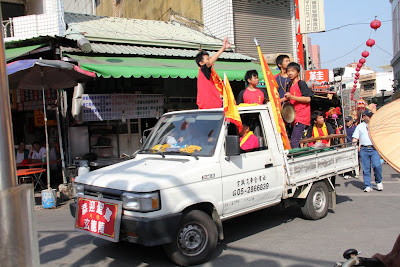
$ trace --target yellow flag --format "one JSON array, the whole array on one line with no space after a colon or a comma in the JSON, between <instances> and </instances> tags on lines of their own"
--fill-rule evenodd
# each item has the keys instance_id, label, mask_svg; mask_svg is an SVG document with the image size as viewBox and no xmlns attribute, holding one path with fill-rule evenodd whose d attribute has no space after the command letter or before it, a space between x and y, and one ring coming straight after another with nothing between
<instances>
[{"instance_id":1,"label":"yellow flag","mask_svg":"<svg viewBox=\"0 0 400 267\"><path fill-rule=\"evenodd\" d=\"M239 131L240 132L243 128L241 119L231 87L228 79L225 73L224 74L224 80L223 101L223 105L225 120L232 123L236 125Z\"/></svg>"},{"instance_id":2,"label":"yellow flag","mask_svg":"<svg viewBox=\"0 0 400 267\"><path fill-rule=\"evenodd\" d=\"M259 45L257 45L257 48L260 60L264 78L267 89L268 94L270 103L271 103L273 114L274 119L277 126L277 129L281 136L283 143L285 149L291 149L290 143L288 137L286 130L286 127L281 115L281 106L280 99L278 91L278 87L274 77L262 53Z\"/></svg>"}]
</instances>

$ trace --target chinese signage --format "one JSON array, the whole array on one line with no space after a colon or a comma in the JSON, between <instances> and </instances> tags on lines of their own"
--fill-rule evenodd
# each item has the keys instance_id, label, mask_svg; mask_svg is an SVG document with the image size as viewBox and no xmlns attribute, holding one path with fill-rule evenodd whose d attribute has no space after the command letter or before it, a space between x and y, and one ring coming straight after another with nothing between
<instances>
[{"instance_id":1,"label":"chinese signage","mask_svg":"<svg viewBox=\"0 0 400 267\"><path fill-rule=\"evenodd\" d=\"M329 70L327 69L322 69L318 70L309 70L305 71L306 83L311 84L310 88L313 89L325 89L329 88Z\"/></svg>"},{"instance_id":2,"label":"chinese signage","mask_svg":"<svg viewBox=\"0 0 400 267\"><path fill-rule=\"evenodd\" d=\"M300 31L302 34L309 33L325 31L324 7L324 0L299 0Z\"/></svg>"},{"instance_id":3,"label":"chinese signage","mask_svg":"<svg viewBox=\"0 0 400 267\"><path fill-rule=\"evenodd\" d=\"M38 110L34 110L34 123L35 127L44 127L45 125L45 123L43 109L36 109ZM55 120L49 120L48 118L47 125L50 126L55 126L57 125L57 121Z\"/></svg>"},{"instance_id":4,"label":"chinese signage","mask_svg":"<svg viewBox=\"0 0 400 267\"><path fill-rule=\"evenodd\" d=\"M119 232L122 207L122 202L114 200L102 199L86 196L78 197L75 219L75 229L105 239L116 242L119 240Z\"/></svg>"},{"instance_id":5,"label":"chinese signage","mask_svg":"<svg viewBox=\"0 0 400 267\"><path fill-rule=\"evenodd\" d=\"M18 111L30 111L34 110L43 109L43 94L42 90L33 90L15 89L10 91L10 100L11 108ZM57 90L53 89L45 90L46 105L54 105L57 98Z\"/></svg>"},{"instance_id":6,"label":"chinese signage","mask_svg":"<svg viewBox=\"0 0 400 267\"><path fill-rule=\"evenodd\" d=\"M108 94L84 94L82 97L82 103L83 121L94 121L115 120L119 120L123 118L128 119L149 118L161 116L163 112L164 99L162 95L158 94L114 94L116 95Z\"/></svg>"}]
</instances>

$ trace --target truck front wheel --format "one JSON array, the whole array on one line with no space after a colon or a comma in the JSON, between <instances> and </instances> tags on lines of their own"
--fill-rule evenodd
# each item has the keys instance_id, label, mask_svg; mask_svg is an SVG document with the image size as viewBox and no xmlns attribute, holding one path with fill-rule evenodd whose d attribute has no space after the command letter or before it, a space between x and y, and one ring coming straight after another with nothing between
<instances>
[{"instance_id":1,"label":"truck front wheel","mask_svg":"<svg viewBox=\"0 0 400 267\"><path fill-rule=\"evenodd\" d=\"M186 266L198 264L205 262L210 258L217 244L218 234L216 226L213 220L207 214L202 211L197 210L193 210L184 215L174 242L167 244L163 246L164 250L169 258L178 265L182 266Z\"/></svg>"},{"instance_id":2,"label":"truck front wheel","mask_svg":"<svg viewBox=\"0 0 400 267\"><path fill-rule=\"evenodd\" d=\"M329 193L328 188L324 182L316 182L312 187L308 195L304 204L301 208L303 214L306 219L317 220L322 218L326 216L328 211L329 199Z\"/></svg>"}]
</instances>

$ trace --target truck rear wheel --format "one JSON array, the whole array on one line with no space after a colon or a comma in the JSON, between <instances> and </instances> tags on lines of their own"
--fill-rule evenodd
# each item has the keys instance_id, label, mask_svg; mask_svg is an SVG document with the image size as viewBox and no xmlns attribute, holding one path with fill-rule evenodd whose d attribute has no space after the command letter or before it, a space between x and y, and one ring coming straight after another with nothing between
<instances>
[{"instance_id":1,"label":"truck rear wheel","mask_svg":"<svg viewBox=\"0 0 400 267\"><path fill-rule=\"evenodd\" d=\"M202 211L197 210L193 210L184 215L174 242L163 246L164 250L169 258L178 265L182 266L186 266L198 264L205 262L210 258L217 244L218 236L217 227L211 217Z\"/></svg>"},{"instance_id":2,"label":"truck rear wheel","mask_svg":"<svg viewBox=\"0 0 400 267\"><path fill-rule=\"evenodd\" d=\"M316 182L312 187L308 195L304 204L301 208L303 214L306 219L315 220L321 219L327 215L329 202L329 193L328 188L324 182Z\"/></svg>"}]
</instances>

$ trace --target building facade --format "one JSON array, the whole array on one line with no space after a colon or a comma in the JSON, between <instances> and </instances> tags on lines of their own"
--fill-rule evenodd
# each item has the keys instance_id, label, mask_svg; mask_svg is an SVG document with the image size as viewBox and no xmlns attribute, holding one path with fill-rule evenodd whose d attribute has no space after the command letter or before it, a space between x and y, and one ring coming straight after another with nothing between
<instances>
[{"instance_id":1,"label":"building facade","mask_svg":"<svg viewBox=\"0 0 400 267\"><path fill-rule=\"evenodd\" d=\"M294 0L283 0L279 1L267 0L254 1L248 0L225 0L219 1L207 0L203 0L203 15L204 31L218 38L222 38L228 36L235 46L235 51L258 58L257 50L254 41L255 37L258 41L264 54L290 54L297 61L295 22L295 9Z\"/></svg>"},{"instance_id":2,"label":"building facade","mask_svg":"<svg viewBox=\"0 0 400 267\"><path fill-rule=\"evenodd\" d=\"M394 89L394 94L392 98L395 99L400 98L400 89L399 91L400 85L400 0L389 0L391 4L392 18L392 35L393 49L393 53L394 57L391 61L391 65L393 68L393 75L394 81L393 85Z\"/></svg>"}]
</instances>

